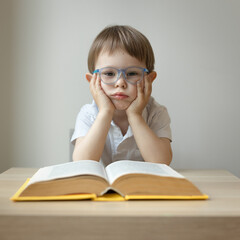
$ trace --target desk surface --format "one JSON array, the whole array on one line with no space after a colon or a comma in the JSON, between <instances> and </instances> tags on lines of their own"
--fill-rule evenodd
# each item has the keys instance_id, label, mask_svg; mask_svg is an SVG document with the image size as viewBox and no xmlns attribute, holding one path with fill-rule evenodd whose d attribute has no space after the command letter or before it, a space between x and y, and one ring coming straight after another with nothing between
<instances>
[{"instance_id":1,"label":"desk surface","mask_svg":"<svg viewBox=\"0 0 240 240\"><path fill-rule=\"evenodd\" d=\"M149 201L104 202L80 201L40 202L12 202L9 199L23 183L26 179L34 174L37 169L27 168L12 168L0 175L0 239L38 239L64 239L68 236L72 239L78 239L80 235L89 239L159 239L160 235L169 239L203 239L209 237L215 237L219 239L231 238L232 239L240 239L240 179L228 172L223 170L179 170L179 172L199 187L202 192L210 196L210 200L171 200Z\"/></svg>"}]
</instances>

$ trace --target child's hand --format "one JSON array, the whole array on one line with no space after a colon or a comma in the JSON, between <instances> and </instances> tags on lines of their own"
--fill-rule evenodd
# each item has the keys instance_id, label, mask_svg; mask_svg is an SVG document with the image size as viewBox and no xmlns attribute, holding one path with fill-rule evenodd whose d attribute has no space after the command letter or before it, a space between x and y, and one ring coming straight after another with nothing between
<instances>
[{"instance_id":1,"label":"child's hand","mask_svg":"<svg viewBox=\"0 0 240 240\"><path fill-rule=\"evenodd\" d=\"M99 112L102 111L106 110L109 114L110 113L114 114L113 113L115 109L114 105L108 97L103 90L101 86L101 82L98 74L94 74L90 82L90 90L93 97L99 109Z\"/></svg>"},{"instance_id":2,"label":"child's hand","mask_svg":"<svg viewBox=\"0 0 240 240\"><path fill-rule=\"evenodd\" d=\"M138 115L142 115L142 113L144 109L148 102L151 95L152 89L152 82L150 78L146 75L141 83L137 83L137 96L136 98L131 104L126 111L126 112L129 118L132 114Z\"/></svg>"}]
</instances>

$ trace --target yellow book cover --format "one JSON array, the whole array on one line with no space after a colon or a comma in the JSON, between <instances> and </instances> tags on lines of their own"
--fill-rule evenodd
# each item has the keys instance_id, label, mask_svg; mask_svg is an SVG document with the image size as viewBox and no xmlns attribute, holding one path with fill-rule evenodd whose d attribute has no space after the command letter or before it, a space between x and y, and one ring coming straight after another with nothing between
<instances>
[{"instance_id":1,"label":"yellow book cover","mask_svg":"<svg viewBox=\"0 0 240 240\"><path fill-rule=\"evenodd\" d=\"M199 200L208 199L208 196L204 194L192 183L183 176L165 164L161 164L123 160L112 163L105 168L98 162L90 160L83 160L81 161L68 163L50 166L39 169L30 179L28 179L14 195L10 200L17 201L39 201L62 200L83 200L106 201L144 200L170 199L175 200L192 200L197 199Z\"/></svg>"},{"instance_id":2,"label":"yellow book cover","mask_svg":"<svg viewBox=\"0 0 240 240\"><path fill-rule=\"evenodd\" d=\"M95 199L97 198L96 194L69 194L65 195L47 196L21 196L22 191L23 192L27 185L30 180L30 178L28 178L25 182L19 189L11 198L12 201L43 201L62 200L82 200L91 199Z\"/></svg>"}]
</instances>

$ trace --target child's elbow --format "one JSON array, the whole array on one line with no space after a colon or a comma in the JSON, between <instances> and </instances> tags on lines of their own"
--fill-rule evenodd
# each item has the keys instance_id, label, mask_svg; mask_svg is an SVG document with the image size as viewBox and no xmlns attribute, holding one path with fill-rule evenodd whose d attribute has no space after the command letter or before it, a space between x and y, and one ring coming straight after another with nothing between
<instances>
[{"instance_id":1,"label":"child's elbow","mask_svg":"<svg viewBox=\"0 0 240 240\"><path fill-rule=\"evenodd\" d=\"M172 157L170 156L167 160L166 158L166 163L165 164L169 166L170 165L172 161Z\"/></svg>"},{"instance_id":2,"label":"child's elbow","mask_svg":"<svg viewBox=\"0 0 240 240\"><path fill-rule=\"evenodd\" d=\"M171 147L170 147L168 155L166 161L166 165L170 165L172 161L173 155Z\"/></svg>"},{"instance_id":3,"label":"child's elbow","mask_svg":"<svg viewBox=\"0 0 240 240\"><path fill-rule=\"evenodd\" d=\"M168 165L170 165L172 161L173 155L172 150L170 145L169 148L164 148L166 149L158 154L158 159L156 159L156 162L162 163Z\"/></svg>"}]
</instances>

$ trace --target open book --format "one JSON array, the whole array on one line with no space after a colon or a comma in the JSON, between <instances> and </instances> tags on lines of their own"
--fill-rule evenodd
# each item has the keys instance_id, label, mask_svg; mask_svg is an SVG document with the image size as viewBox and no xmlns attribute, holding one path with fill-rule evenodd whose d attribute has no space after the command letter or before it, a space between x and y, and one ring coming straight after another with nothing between
<instances>
[{"instance_id":1,"label":"open book","mask_svg":"<svg viewBox=\"0 0 240 240\"><path fill-rule=\"evenodd\" d=\"M205 199L208 197L201 193L199 189L188 180L170 167L164 164L123 160L111 163L105 168L98 162L91 160L82 160L77 162L73 162L40 168L32 177L29 182L28 180L11 199L15 201L34 200L58 200L79 199L108 200L103 196L109 196L109 191L115 192L111 196L118 196L116 200L143 199Z\"/></svg>"}]
</instances>

